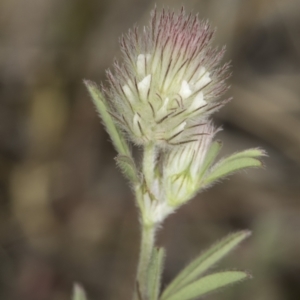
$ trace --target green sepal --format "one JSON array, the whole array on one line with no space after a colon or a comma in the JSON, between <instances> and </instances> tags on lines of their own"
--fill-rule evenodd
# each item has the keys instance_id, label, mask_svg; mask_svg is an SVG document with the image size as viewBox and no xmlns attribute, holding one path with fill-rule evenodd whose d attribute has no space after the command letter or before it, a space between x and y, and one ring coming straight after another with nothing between
<instances>
[{"instance_id":1,"label":"green sepal","mask_svg":"<svg viewBox=\"0 0 300 300\"><path fill-rule=\"evenodd\" d=\"M87 300L87 298L85 292L83 288L80 284L76 283L75 282L73 289L73 291L72 300Z\"/></svg>"},{"instance_id":2,"label":"green sepal","mask_svg":"<svg viewBox=\"0 0 300 300\"><path fill-rule=\"evenodd\" d=\"M115 159L118 165L121 169L123 173L132 183L136 184L140 183L140 178L138 174L139 174L137 169L135 163L132 158L126 155L118 155Z\"/></svg>"},{"instance_id":3,"label":"green sepal","mask_svg":"<svg viewBox=\"0 0 300 300\"><path fill-rule=\"evenodd\" d=\"M222 159L212 167L201 181L201 184L203 187L209 185L215 181L233 173L240 170L251 167L262 167L263 165L259 158L265 155L265 152L259 149L249 149L244 151L234 154L226 158Z\"/></svg>"},{"instance_id":4,"label":"green sepal","mask_svg":"<svg viewBox=\"0 0 300 300\"><path fill-rule=\"evenodd\" d=\"M169 285L165 290L162 295L162 299L166 299L169 295L173 294L178 290L196 280L215 264L223 258L227 254L234 250L234 248L250 235L252 233L249 231L241 231L236 233L231 234L223 239L219 242L214 245L203 253L180 272L177 276Z\"/></svg>"},{"instance_id":5,"label":"green sepal","mask_svg":"<svg viewBox=\"0 0 300 300\"><path fill-rule=\"evenodd\" d=\"M225 271L222 272L211 274L201 278L194 282L184 287L168 297L162 297L161 300L191 300L200 297L217 290L226 286L234 283L239 282L248 278L251 278L251 276L245 272L241 271Z\"/></svg>"},{"instance_id":6,"label":"green sepal","mask_svg":"<svg viewBox=\"0 0 300 300\"><path fill-rule=\"evenodd\" d=\"M130 151L128 145L121 132L117 127L109 111L108 105L104 97L101 92L98 88L96 84L88 80L84 80L84 83L87 88L92 99L95 105L98 112L99 113L108 133L118 153L124 155L131 156Z\"/></svg>"},{"instance_id":7,"label":"green sepal","mask_svg":"<svg viewBox=\"0 0 300 300\"><path fill-rule=\"evenodd\" d=\"M199 177L202 178L202 177L211 166L214 162L222 147L222 142L220 141L214 141L211 145L206 155L200 172L199 173Z\"/></svg>"},{"instance_id":8,"label":"green sepal","mask_svg":"<svg viewBox=\"0 0 300 300\"><path fill-rule=\"evenodd\" d=\"M150 265L148 276L148 282L149 300L158 300L159 298L160 288L161 282L161 278L165 256L165 250L162 248L158 248L154 249Z\"/></svg>"}]
</instances>

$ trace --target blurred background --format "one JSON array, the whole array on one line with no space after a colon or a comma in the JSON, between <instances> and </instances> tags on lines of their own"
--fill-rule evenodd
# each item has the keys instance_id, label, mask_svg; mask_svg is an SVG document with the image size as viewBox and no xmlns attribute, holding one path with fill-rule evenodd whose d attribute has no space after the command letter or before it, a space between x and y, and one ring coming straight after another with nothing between
<instances>
[{"instance_id":1,"label":"blurred background","mask_svg":"<svg viewBox=\"0 0 300 300\"><path fill-rule=\"evenodd\" d=\"M139 249L139 232L136 209L132 193L114 163L115 152L82 83L83 77L98 82L105 81L104 72L120 54L117 38L136 23L142 26L147 23L155 2L146 0L0 0L0 295L0 299L45 300L69 300L73 281L81 282L85 287L90 299L113 300L131 298ZM224 143L223 155L250 147L263 147L269 155L265 160L266 170L252 170L235 175L198 196L176 214L169 217L158 237L158 243L167 249L167 258L164 276L164 286L172 279L178 271L208 245L231 232L247 228L253 231L252 237L219 265L220 270L236 268L250 270L254 279L207 298L214 300L287 300L300 299L300 19L300 0L189 0L183 1L157 0L156 5L179 9L183 4L188 12L199 13L200 18L209 19L213 27L218 27L214 45L228 45L225 60L232 60L233 74L230 80L232 101L215 116L215 122L225 129L217 135Z\"/></svg>"}]
</instances>

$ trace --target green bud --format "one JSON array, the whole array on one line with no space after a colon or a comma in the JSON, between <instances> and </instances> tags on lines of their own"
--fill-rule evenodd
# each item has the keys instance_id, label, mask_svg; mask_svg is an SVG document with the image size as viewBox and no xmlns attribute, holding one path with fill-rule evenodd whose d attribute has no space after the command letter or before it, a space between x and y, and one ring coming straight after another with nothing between
<instances>
[{"instance_id":1,"label":"green bud","mask_svg":"<svg viewBox=\"0 0 300 300\"><path fill-rule=\"evenodd\" d=\"M164 186L166 193L166 197L169 205L175 207L191 199L197 192L199 188L199 177L208 151L211 145L212 140L216 132L214 126L210 123L206 123L198 127L197 134L197 140L189 143L183 146L177 147L169 151L165 163L163 173Z\"/></svg>"},{"instance_id":2,"label":"green bud","mask_svg":"<svg viewBox=\"0 0 300 300\"><path fill-rule=\"evenodd\" d=\"M199 191L212 185L216 182L235 172L251 167L262 167L263 165L260 159L262 156L266 155L264 151L260 149L250 149L236 153L215 163L215 160L221 148L221 143L212 141L214 136L217 131L211 123L207 123L198 128L197 136L197 140L180 147L176 147L168 152L163 171L163 184L165 192L165 196L166 200L170 206L176 208L189 200Z\"/></svg>"}]
</instances>

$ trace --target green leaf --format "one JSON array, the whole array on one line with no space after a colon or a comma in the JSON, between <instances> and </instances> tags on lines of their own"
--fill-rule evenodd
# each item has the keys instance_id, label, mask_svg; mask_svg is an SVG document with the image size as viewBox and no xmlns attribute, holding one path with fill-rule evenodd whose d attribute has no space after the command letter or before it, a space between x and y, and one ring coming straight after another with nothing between
<instances>
[{"instance_id":1,"label":"green leaf","mask_svg":"<svg viewBox=\"0 0 300 300\"><path fill-rule=\"evenodd\" d=\"M85 292L83 288L80 284L76 283L74 284L72 300L87 300L87 298Z\"/></svg>"},{"instance_id":2,"label":"green leaf","mask_svg":"<svg viewBox=\"0 0 300 300\"><path fill-rule=\"evenodd\" d=\"M225 159L228 160L237 158L246 157L253 157L253 158L257 157L266 156L266 152L264 150L257 148L252 148L236 153L235 153Z\"/></svg>"},{"instance_id":3,"label":"green leaf","mask_svg":"<svg viewBox=\"0 0 300 300\"><path fill-rule=\"evenodd\" d=\"M138 171L136 167L135 163L131 157L124 155L118 155L115 159L120 167L123 173L131 182L135 183L139 183L140 181L140 179L138 175Z\"/></svg>"},{"instance_id":4,"label":"green leaf","mask_svg":"<svg viewBox=\"0 0 300 300\"><path fill-rule=\"evenodd\" d=\"M164 300L189 300L197 298L205 295L209 293L231 284L241 281L251 277L247 273L240 271L225 271L206 276L201 278L194 282L184 287L178 291L174 294L168 297L164 297L160 299Z\"/></svg>"},{"instance_id":5,"label":"green leaf","mask_svg":"<svg viewBox=\"0 0 300 300\"><path fill-rule=\"evenodd\" d=\"M88 80L84 80L84 84L85 84L99 113L109 135L118 153L124 155L131 156L129 148L122 134L118 129L112 117L109 113L108 105L104 97L101 92L98 88L96 84Z\"/></svg>"},{"instance_id":6,"label":"green leaf","mask_svg":"<svg viewBox=\"0 0 300 300\"><path fill-rule=\"evenodd\" d=\"M248 149L248 150L237 153L230 156L226 158L221 160L214 166L211 169L202 181L202 186L208 185L215 181L232 173L249 167L262 167L263 165L261 161L258 158L265 155L265 152L259 149Z\"/></svg>"},{"instance_id":7,"label":"green leaf","mask_svg":"<svg viewBox=\"0 0 300 300\"><path fill-rule=\"evenodd\" d=\"M153 255L150 266L148 277L148 288L150 297L148 298L151 300L158 300L159 298L160 287L161 281L161 276L163 269L163 265L165 257L165 251L163 248L159 248L154 250Z\"/></svg>"},{"instance_id":8,"label":"green leaf","mask_svg":"<svg viewBox=\"0 0 300 300\"><path fill-rule=\"evenodd\" d=\"M179 273L177 277L173 280L165 290L162 295L162 299L164 299L175 292L179 289L197 279L205 272L229 253L234 250L234 248L250 235L252 233L249 231L242 231L232 234L231 234L223 239L219 242L214 245L206 251L193 261Z\"/></svg>"}]
</instances>

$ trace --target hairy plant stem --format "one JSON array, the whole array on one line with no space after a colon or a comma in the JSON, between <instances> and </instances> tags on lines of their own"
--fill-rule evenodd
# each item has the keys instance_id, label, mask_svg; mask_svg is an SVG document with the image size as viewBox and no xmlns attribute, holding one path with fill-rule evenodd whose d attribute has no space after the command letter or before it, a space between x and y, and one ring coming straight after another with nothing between
<instances>
[{"instance_id":1,"label":"hairy plant stem","mask_svg":"<svg viewBox=\"0 0 300 300\"><path fill-rule=\"evenodd\" d=\"M136 294L135 299L144 300L149 300L148 279L148 273L154 248L155 242L155 234L156 230L155 226L147 226L143 225L142 228L141 246L140 253L138 269L136 282L137 282L136 290L137 296Z\"/></svg>"},{"instance_id":2,"label":"hairy plant stem","mask_svg":"<svg viewBox=\"0 0 300 300\"><path fill-rule=\"evenodd\" d=\"M141 211L141 227L142 233L139 260L136 281L136 285L134 297L134 300L149 300L148 279L148 273L153 253L155 242L156 224L151 222L151 220L147 220L147 213L143 204L143 199L140 199L143 197L142 192L139 187L136 191L136 195ZM156 150L154 144L150 144L145 146L143 160L142 169L144 177L146 188L148 192L152 193L151 190L153 183L154 179L154 175L156 155Z\"/></svg>"}]
</instances>

